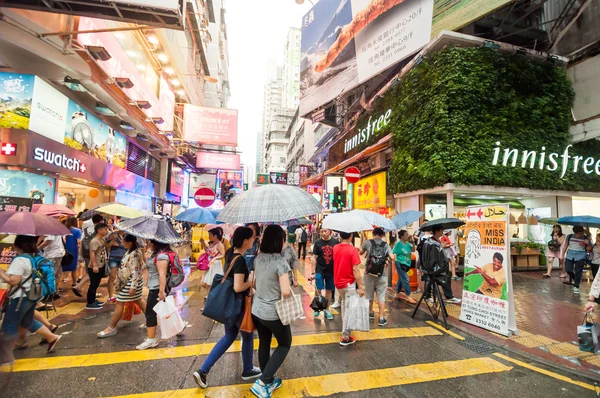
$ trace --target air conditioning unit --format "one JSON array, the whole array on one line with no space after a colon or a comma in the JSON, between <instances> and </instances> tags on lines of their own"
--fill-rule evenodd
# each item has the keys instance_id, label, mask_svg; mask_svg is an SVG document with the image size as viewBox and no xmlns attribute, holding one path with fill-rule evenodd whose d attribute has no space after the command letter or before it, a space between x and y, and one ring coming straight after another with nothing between
<instances>
[{"instance_id":1,"label":"air conditioning unit","mask_svg":"<svg viewBox=\"0 0 600 398\"><path fill-rule=\"evenodd\" d=\"M385 158L385 154L382 152L379 153L369 158L368 160L371 170L377 170L382 168L386 166Z\"/></svg>"}]
</instances>

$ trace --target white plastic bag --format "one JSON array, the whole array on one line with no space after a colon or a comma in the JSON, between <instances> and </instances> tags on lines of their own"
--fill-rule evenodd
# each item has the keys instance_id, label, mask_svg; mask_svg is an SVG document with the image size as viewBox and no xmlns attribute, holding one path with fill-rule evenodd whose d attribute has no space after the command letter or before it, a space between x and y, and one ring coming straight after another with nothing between
<instances>
[{"instance_id":1,"label":"white plastic bag","mask_svg":"<svg viewBox=\"0 0 600 398\"><path fill-rule=\"evenodd\" d=\"M358 295L357 293L348 297L346 296L343 320L343 330L358 331L369 332L369 300Z\"/></svg>"},{"instance_id":2,"label":"white plastic bag","mask_svg":"<svg viewBox=\"0 0 600 398\"><path fill-rule=\"evenodd\" d=\"M165 301L160 301L154 306L153 310L156 312L161 332L161 339L168 339L182 332L186 326L180 315L175 303L173 296L167 296Z\"/></svg>"}]
</instances>

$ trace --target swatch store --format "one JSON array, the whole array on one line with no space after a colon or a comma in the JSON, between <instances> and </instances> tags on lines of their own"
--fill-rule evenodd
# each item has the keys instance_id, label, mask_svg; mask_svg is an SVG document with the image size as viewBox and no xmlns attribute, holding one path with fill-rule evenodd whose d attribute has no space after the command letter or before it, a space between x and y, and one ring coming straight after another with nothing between
<instances>
[{"instance_id":1,"label":"swatch store","mask_svg":"<svg viewBox=\"0 0 600 398\"><path fill-rule=\"evenodd\" d=\"M68 98L37 76L0 71L0 195L36 198L47 204L62 204L78 212L102 203L117 201L129 204L137 202L135 207L144 208L144 202L155 195L157 183L146 178L146 169L142 176L128 170L128 152L140 148L128 143L126 137ZM159 164L156 175L157 182L159 177Z\"/></svg>"}]
</instances>

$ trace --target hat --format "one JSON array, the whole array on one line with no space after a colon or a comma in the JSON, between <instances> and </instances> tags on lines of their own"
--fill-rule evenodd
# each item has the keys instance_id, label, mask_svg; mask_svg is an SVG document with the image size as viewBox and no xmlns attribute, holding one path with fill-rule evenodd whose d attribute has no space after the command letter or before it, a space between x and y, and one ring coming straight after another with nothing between
<instances>
[{"instance_id":1,"label":"hat","mask_svg":"<svg viewBox=\"0 0 600 398\"><path fill-rule=\"evenodd\" d=\"M448 229L444 230L444 235L448 234L452 232L452 229Z\"/></svg>"}]
</instances>

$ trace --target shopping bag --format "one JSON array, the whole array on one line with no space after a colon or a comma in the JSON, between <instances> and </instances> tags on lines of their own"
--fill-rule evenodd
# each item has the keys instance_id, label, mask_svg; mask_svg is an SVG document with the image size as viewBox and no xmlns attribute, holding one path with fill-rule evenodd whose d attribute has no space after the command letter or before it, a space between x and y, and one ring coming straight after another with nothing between
<instances>
[{"instance_id":1,"label":"shopping bag","mask_svg":"<svg viewBox=\"0 0 600 398\"><path fill-rule=\"evenodd\" d=\"M598 352L600 348L600 324L595 324L592 317L590 313L586 313L582 325L577 326L577 330L580 350L582 351L594 353Z\"/></svg>"},{"instance_id":2,"label":"shopping bag","mask_svg":"<svg viewBox=\"0 0 600 398\"><path fill-rule=\"evenodd\" d=\"M256 329L253 321L252 314L252 294L245 297L244 313L241 324L240 329L241 331L249 333L253 332Z\"/></svg>"},{"instance_id":3,"label":"shopping bag","mask_svg":"<svg viewBox=\"0 0 600 398\"><path fill-rule=\"evenodd\" d=\"M134 315L137 315L142 313L143 312L141 308L138 304L134 302Z\"/></svg>"},{"instance_id":4,"label":"shopping bag","mask_svg":"<svg viewBox=\"0 0 600 398\"><path fill-rule=\"evenodd\" d=\"M157 315L161 333L161 339L168 339L182 332L186 326L180 315L175 303L173 296L167 296L166 301L159 301L153 308Z\"/></svg>"},{"instance_id":5,"label":"shopping bag","mask_svg":"<svg viewBox=\"0 0 600 398\"><path fill-rule=\"evenodd\" d=\"M125 321L130 321L133 319L135 302L125 302L123 313L121 319Z\"/></svg>"},{"instance_id":6,"label":"shopping bag","mask_svg":"<svg viewBox=\"0 0 600 398\"><path fill-rule=\"evenodd\" d=\"M288 325L295 320L303 316L303 309L302 305L301 296L295 295L293 291L291 291L291 295L287 297L283 297L276 304L276 309L280 320L283 325Z\"/></svg>"},{"instance_id":7,"label":"shopping bag","mask_svg":"<svg viewBox=\"0 0 600 398\"><path fill-rule=\"evenodd\" d=\"M210 290L208 294L202 314L207 317L228 326L233 326L239 319L241 315L243 302L242 296L234 291L233 284L233 280L227 277L232 269L235 258L231 260L225 275L218 274L214 276Z\"/></svg>"},{"instance_id":8,"label":"shopping bag","mask_svg":"<svg viewBox=\"0 0 600 398\"><path fill-rule=\"evenodd\" d=\"M343 318L343 326L342 330L360 331L367 332L369 331L369 300L356 294L349 297L346 297Z\"/></svg>"}]
</instances>

